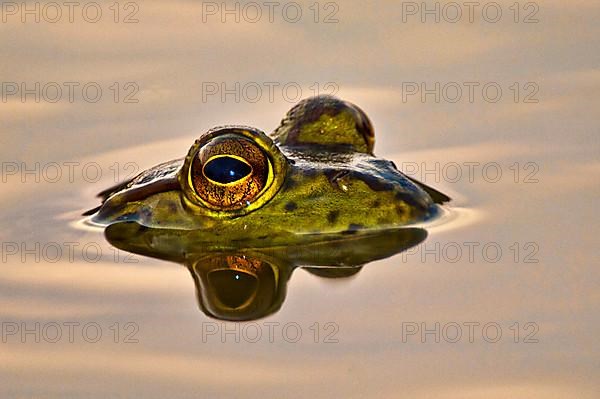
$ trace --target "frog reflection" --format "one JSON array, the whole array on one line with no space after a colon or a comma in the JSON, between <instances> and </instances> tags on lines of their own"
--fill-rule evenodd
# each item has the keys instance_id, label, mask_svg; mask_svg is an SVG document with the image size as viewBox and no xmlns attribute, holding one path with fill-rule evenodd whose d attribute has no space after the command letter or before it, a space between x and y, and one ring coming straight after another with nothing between
<instances>
[{"instance_id":1,"label":"frog reflection","mask_svg":"<svg viewBox=\"0 0 600 399\"><path fill-rule=\"evenodd\" d=\"M106 239L116 247L133 253L175 262L186 265L194 280L200 309L208 316L223 320L238 321L253 320L270 315L279 310L285 299L287 285L295 268L302 268L315 275L325 278L345 278L356 275L365 264L397 254L423 241L428 234L422 228L401 228L378 232L331 235L317 242L275 247L224 249L194 239L194 232L187 230L159 229L148 228L133 222L123 222L108 226L105 230Z\"/></svg>"}]
</instances>

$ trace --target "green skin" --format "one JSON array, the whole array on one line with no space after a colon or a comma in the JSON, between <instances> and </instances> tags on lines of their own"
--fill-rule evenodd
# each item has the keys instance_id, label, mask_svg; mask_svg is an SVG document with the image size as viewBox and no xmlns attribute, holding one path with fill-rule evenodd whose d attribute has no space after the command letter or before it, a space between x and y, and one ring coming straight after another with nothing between
<instances>
[{"instance_id":1,"label":"green skin","mask_svg":"<svg viewBox=\"0 0 600 399\"><path fill-rule=\"evenodd\" d=\"M395 228L430 219L438 213L438 204L450 200L447 196L398 172L393 162L373 156L373 129L364 112L354 105L329 96L320 96L304 100L289 111L281 124L270 137L253 128L237 126L213 129L197 140L187 157L155 166L129 181L100 193L104 202L92 218L92 222L105 226L124 221L133 221L143 226L155 229L172 229L185 231L185 237L218 248L249 247L267 247L315 241L330 235L357 234ZM188 182L190 159L194 154L194 150L213 137L232 132L241 134L259 144L273 165L273 183L246 208L234 211L228 210L210 209L197 201Z\"/></svg>"}]
</instances>

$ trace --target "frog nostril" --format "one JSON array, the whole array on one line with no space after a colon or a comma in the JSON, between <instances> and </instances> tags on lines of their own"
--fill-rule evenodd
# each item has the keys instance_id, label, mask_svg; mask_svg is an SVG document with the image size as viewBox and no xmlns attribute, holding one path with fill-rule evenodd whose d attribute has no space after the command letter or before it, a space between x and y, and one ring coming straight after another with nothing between
<instances>
[{"instance_id":1,"label":"frog nostril","mask_svg":"<svg viewBox=\"0 0 600 399\"><path fill-rule=\"evenodd\" d=\"M340 190L344 191L348 191L348 178L351 177L351 172L348 170L335 170L333 171L325 171L324 175L325 174L330 184L334 187Z\"/></svg>"}]
</instances>

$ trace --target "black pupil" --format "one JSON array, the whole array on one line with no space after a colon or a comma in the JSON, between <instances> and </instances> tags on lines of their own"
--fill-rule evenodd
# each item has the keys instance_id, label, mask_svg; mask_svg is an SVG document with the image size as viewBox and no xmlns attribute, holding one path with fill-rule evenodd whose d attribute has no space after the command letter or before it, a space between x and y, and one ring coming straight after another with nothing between
<instances>
[{"instance_id":1,"label":"black pupil","mask_svg":"<svg viewBox=\"0 0 600 399\"><path fill-rule=\"evenodd\" d=\"M247 164L235 158L227 156L211 159L204 167L204 173L206 177L213 181L224 184L231 183L241 179L251 173L251 167Z\"/></svg>"},{"instance_id":2,"label":"black pupil","mask_svg":"<svg viewBox=\"0 0 600 399\"><path fill-rule=\"evenodd\" d=\"M209 281L214 290L216 295L223 304L231 308L237 308L246 302L256 290L258 286L258 279L255 277L244 272L229 269L227 270L215 270L208 274Z\"/></svg>"}]
</instances>

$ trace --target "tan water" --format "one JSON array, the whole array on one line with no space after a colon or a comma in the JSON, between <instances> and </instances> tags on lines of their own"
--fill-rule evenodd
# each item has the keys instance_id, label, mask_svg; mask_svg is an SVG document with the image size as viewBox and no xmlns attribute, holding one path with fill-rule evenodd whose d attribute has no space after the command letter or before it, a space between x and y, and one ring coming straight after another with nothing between
<instances>
[{"instance_id":1,"label":"tan water","mask_svg":"<svg viewBox=\"0 0 600 399\"><path fill-rule=\"evenodd\" d=\"M76 91L73 103L65 95L53 104L50 85L38 103L30 95L10 94L0 105L2 262L0 276L0 396L12 398L251 397L596 398L600 393L598 216L600 56L599 4L595 1L518 3L520 12L515 22L514 1L498 2L503 12L500 22L485 21L477 7L472 24L465 15L454 24L448 7L438 23L425 19L406 2L339 2L336 7L319 3L318 24L311 3L299 3L304 15L298 23L285 21L277 7L272 24L262 2L262 20L252 24L250 13L221 24L220 3L177 1L146 1L127 6L119 2L118 23L110 3L98 3L103 12L100 22L89 23L76 12L74 22L35 20L20 21L20 10L3 9L0 74L3 83L27 83L30 89L52 82L97 83L103 94L95 104ZM223 123L248 124L270 132L296 100L294 89L300 86L303 98L313 94L330 91L363 107L376 127L376 154L394 161L402 170L452 196L449 218L429 229L428 240L408 252L370 263L353 277L331 280L298 269L291 275L282 309L265 318L241 324L218 321L200 312L190 272L180 265L130 254L109 246L100 230L83 228L80 213L97 205L96 192L154 164L183 156L199 132ZM221 82L238 93L221 98ZM113 83L118 82L120 100L115 103ZM421 98L421 83L434 92ZM276 82L272 99L268 98L269 82ZM254 103L254 90L258 85L263 95ZM123 102L130 91L138 103ZM323 23L325 17L338 18L338 23ZM122 23L130 14L140 22ZM495 103L494 90L500 86L502 93ZM463 96L454 103L458 84ZM475 88L470 102L468 86Z\"/></svg>"}]
</instances>

